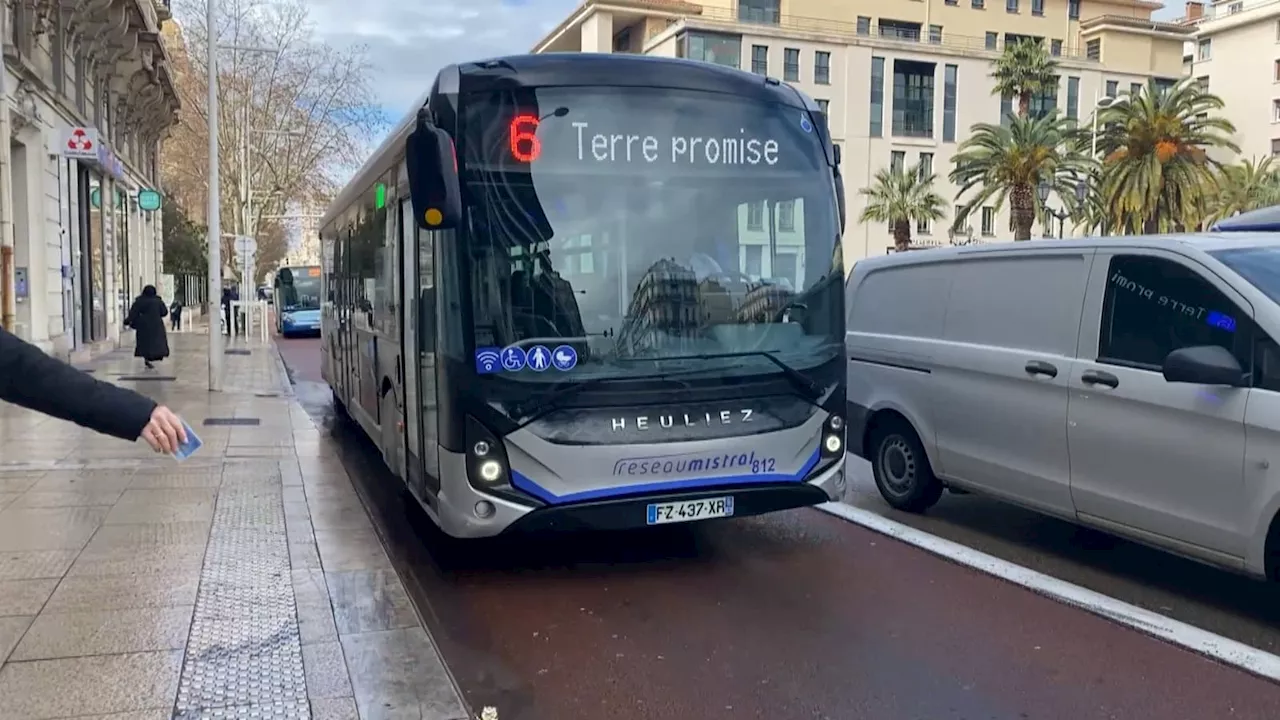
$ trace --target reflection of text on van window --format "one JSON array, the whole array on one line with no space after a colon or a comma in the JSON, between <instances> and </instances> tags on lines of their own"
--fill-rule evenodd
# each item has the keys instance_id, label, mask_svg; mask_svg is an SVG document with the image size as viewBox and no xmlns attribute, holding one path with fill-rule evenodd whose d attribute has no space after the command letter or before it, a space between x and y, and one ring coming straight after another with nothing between
<instances>
[{"instance_id":1,"label":"reflection of text on van window","mask_svg":"<svg viewBox=\"0 0 1280 720\"><path fill-rule=\"evenodd\" d=\"M1170 296L1162 294L1156 294L1153 290L1126 278L1121 272L1117 271L1111 276L1111 282L1117 286L1135 294L1158 305L1197 319L1203 319L1206 311L1203 307L1190 305Z\"/></svg>"}]
</instances>

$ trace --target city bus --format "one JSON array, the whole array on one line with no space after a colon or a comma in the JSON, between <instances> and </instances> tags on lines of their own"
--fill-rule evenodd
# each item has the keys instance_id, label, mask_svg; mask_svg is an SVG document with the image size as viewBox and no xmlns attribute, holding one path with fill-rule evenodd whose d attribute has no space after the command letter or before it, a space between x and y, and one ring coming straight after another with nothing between
<instances>
[{"instance_id":1,"label":"city bus","mask_svg":"<svg viewBox=\"0 0 1280 720\"><path fill-rule=\"evenodd\" d=\"M624 529L752 515L827 502L844 492L846 398L842 238L845 210L839 158L815 101L775 79L707 63L632 55L558 53L509 57L445 67L426 94L342 191L320 222L323 271L322 370L339 412L370 436L407 493L449 537L474 538L529 531Z\"/></svg>"},{"instance_id":2,"label":"city bus","mask_svg":"<svg viewBox=\"0 0 1280 720\"><path fill-rule=\"evenodd\" d=\"M278 269L273 284L272 299L275 315L275 328L277 333L283 337L320 334L321 328L320 316L321 312L322 270L321 266L291 266Z\"/></svg>"}]
</instances>

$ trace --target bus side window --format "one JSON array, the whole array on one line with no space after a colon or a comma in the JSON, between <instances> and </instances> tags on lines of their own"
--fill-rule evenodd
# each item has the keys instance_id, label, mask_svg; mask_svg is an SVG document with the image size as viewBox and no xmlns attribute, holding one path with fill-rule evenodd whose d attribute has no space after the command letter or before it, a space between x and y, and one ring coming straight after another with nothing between
<instances>
[{"instance_id":1,"label":"bus side window","mask_svg":"<svg viewBox=\"0 0 1280 720\"><path fill-rule=\"evenodd\" d=\"M422 287L419 298L419 315L418 342L422 352L427 353L434 353L436 344L435 325L436 300L434 287Z\"/></svg>"}]
</instances>

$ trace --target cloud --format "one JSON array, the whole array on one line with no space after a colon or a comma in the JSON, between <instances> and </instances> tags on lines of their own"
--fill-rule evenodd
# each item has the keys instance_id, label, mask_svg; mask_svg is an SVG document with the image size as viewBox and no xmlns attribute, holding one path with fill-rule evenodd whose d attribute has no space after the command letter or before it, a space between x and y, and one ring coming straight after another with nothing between
<instances>
[{"instance_id":1,"label":"cloud","mask_svg":"<svg viewBox=\"0 0 1280 720\"><path fill-rule=\"evenodd\" d=\"M580 0L432 0L410 3L376 0L311 0L308 4L320 38L336 46L363 44L375 69L374 87L380 106L398 121L429 88L438 70L448 64L504 55L524 53L580 4Z\"/></svg>"}]
</instances>

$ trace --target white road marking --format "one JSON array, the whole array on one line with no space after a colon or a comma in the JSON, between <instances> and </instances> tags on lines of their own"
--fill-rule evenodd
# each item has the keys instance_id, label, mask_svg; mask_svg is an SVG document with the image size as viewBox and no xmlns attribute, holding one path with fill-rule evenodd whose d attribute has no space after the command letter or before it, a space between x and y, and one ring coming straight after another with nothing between
<instances>
[{"instance_id":1,"label":"white road marking","mask_svg":"<svg viewBox=\"0 0 1280 720\"><path fill-rule=\"evenodd\" d=\"M911 527L872 512L837 501L815 506L820 510L906 543L956 563L1005 580L1055 600L1084 610L1122 625L1259 676L1280 682L1280 657L1216 634L1144 609L1092 590L1061 580Z\"/></svg>"}]
</instances>

